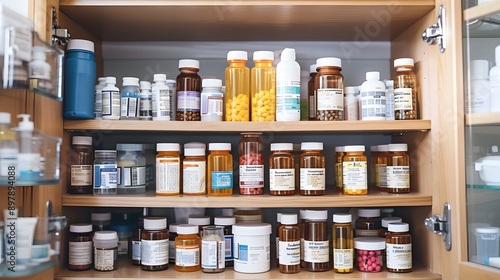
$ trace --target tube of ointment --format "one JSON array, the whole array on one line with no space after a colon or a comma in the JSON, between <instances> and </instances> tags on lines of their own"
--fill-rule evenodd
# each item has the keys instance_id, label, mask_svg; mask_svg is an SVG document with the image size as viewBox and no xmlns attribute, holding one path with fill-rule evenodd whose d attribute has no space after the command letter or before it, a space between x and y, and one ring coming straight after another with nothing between
<instances>
[{"instance_id":1,"label":"tube of ointment","mask_svg":"<svg viewBox=\"0 0 500 280\"><path fill-rule=\"evenodd\" d=\"M34 217L19 217L17 220L17 234L16 238L17 260L17 264L23 265L29 263L32 253L32 247L34 236L35 229L38 218Z\"/></svg>"}]
</instances>

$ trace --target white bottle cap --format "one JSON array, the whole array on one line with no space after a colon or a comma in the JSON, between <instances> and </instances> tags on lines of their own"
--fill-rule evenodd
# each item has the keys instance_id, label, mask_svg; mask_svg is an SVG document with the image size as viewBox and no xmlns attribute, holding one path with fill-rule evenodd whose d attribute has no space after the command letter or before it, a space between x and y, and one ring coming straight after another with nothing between
<instances>
[{"instance_id":1,"label":"white bottle cap","mask_svg":"<svg viewBox=\"0 0 500 280\"><path fill-rule=\"evenodd\" d=\"M106 77L105 80L106 84L111 84L115 85L116 83L116 78L114 77Z\"/></svg>"},{"instance_id":2,"label":"white bottle cap","mask_svg":"<svg viewBox=\"0 0 500 280\"><path fill-rule=\"evenodd\" d=\"M376 208L377 209L365 209L362 208L358 209L358 216L361 217L379 217L380 215L380 209Z\"/></svg>"},{"instance_id":3,"label":"white bottle cap","mask_svg":"<svg viewBox=\"0 0 500 280\"><path fill-rule=\"evenodd\" d=\"M73 49L86 50L92 52L94 52L94 44L92 41L80 39L71 39L68 44L67 49L68 50L75 50Z\"/></svg>"},{"instance_id":4,"label":"white bottle cap","mask_svg":"<svg viewBox=\"0 0 500 280\"><path fill-rule=\"evenodd\" d=\"M317 73L317 64L313 64L311 65L310 66L310 73Z\"/></svg>"},{"instance_id":5,"label":"white bottle cap","mask_svg":"<svg viewBox=\"0 0 500 280\"><path fill-rule=\"evenodd\" d=\"M285 60L294 61L296 60L296 56L295 49L291 48L286 48L282 51L281 55L281 59L282 61Z\"/></svg>"},{"instance_id":6,"label":"white bottle cap","mask_svg":"<svg viewBox=\"0 0 500 280\"><path fill-rule=\"evenodd\" d=\"M139 79L134 77L123 77L122 84L122 86L139 86Z\"/></svg>"},{"instance_id":7,"label":"white bottle cap","mask_svg":"<svg viewBox=\"0 0 500 280\"><path fill-rule=\"evenodd\" d=\"M378 145L378 151L381 152L388 152L389 150L389 145Z\"/></svg>"},{"instance_id":8,"label":"white bottle cap","mask_svg":"<svg viewBox=\"0 0 500 280\"><path fill-rule=\"evenodd\" d=\"M210 217L206 216L190 216L188 219L188 224L195 225L209 225L210 223Z\"/></svg>"},{"instance_id":9,"label":"white bottle cap","mask_svg":"<svg viewBox=\"0 0 500 280\"><path fill-rule=\"evenodd\" d=\"M91 213L91 221L107 221L111 220L111 213Z\"/></svg>"},{"instance_id":10,"label":"white bottle cap","mask_svg":"<svg viewBox=\"0 0 500 280\"><path fill-rule=\"evenodd\" d=\"M476 233L485 234L495 234L500 233L500 228L496 227L484 227L482 228L476 228L475 231Z\"/></svg>"},{"instance_id":11,"label":"white bottle cap","mask_svg":"<svg viewBox=\"0 0 500 280\"><path fill-rule=\"evenodd\" d=\"M345 87L344 92L347 94L356 94L357 92L357 87L355 86L347 86L349 87Z\"/></svg>"},{"instance_id":12,"label":"white bottle cap","mask_svg":"<svg viewBox=\"0 0 500 280\"><path fill-rule=\"evenodd\" d=\"M212 151L217 150L221 150L230 151L231 149L231 143L209 143L209 150Z\"/></svg>"},{"instance_id":13,"label":"white bottle cap","mask_svg":"<svg viewBox=\"0 0 500 280\"><path fill-rule=\"evenodd\" d=\"M331 66L336 67L342 67L341 64L341 60L340 58L330 57L323 57L325 58L320 58L316 60L317 67Z\"/></svg>"},{"instance_id":14,"label":"white bottle cap","mask_svg":"<svg viewBox=\"0 0 500 280\"><path fill-rule=\"evenodd\" d=\"M140 90L150 90L151 88L151 83L148 81L140 81Z\"/></svg>"},{"instance_id":15,"label":"white bottle cap","mask_svg":"<svg viewBox=\"0 0 500 280\"><path fill-rule=\"evenodd\" d=\"M29 114L18 114L17 117L22 119L18 124L18 126L17 130L20 131L33 131L34 129L34 122L33 122L29 120L30 116Z\"/></svg>"},{"instance_id":16,"label":"white bottle cap","mask_svg":"<svg viewBox=\"0 0 500 280\"><path fill-rule=\"evenodd\" d=\"M408 232L409 230L409 224L407 223L392 223L388 224L388 231L391 232Z\"/></svg>"},{"instance_id":17,"label":"white bottle cap","mask_svg":"<svg viewBox=\"0 0 500 280\"><path fill-rule=\"evenodd\" d=\"M352 145L348 146L345 146L344 149L345 152L364 152L365 150L365 146L361 145Z\"/></svg>"},{"instance_id":18,"label":"white bottle cap","mask_svg":"<svg viewBox=\"0 0 500 280\"><path fill-rule=\"evenodd\" d=\"M370 151L373 152L378 152L378 145L374 145L376 146L370 146Z\"/></svg>"},{"instance_id":19,"label":"white bottle cap","mask_svg":"<svg viewBox=\"0 0 500 280\"><path fill-rule=\"evenodd\" d=\"M369 81L378 81L380 78L380 73L377 71L373 71L369 72L366 72L366 80Z\"/></svg>"},{"instance_id":20,"label":"white bottle cap","mask_svg":"<svg viewBox=\"0 0 500 280\"><path fill-rule=\"evenodd\" d=\"M333 222L338 223L351 223L352 221L352 215L347 213L336 213L338 214L333 214Z\"/></svg>"},{"instance_id":21,"label":"white bottle cap","mask_svg":"<svg viewBox=\"0 0 500 280\"><path fill-rule=\"evenodd\" d=\"M336 146L335 148L335 152L344 152L345 151L345 147L343 146Z\"/></svg>"},{"instance_id":22,"label":"white bottle cap","mask_svg":"<svg viewBox=\"0 0 500 280\"><path fill-rule=\"evenodd\" d=\"M184 155L187 156L205 156L205 149L203 148L187 148L185 147L184 151Z\"/></svg>"},{"instance_id":23,"label":"white bottle cap","mask_svg":"<svg viewBox=\"0 0 500 280\"><path fill-rule=\"evenodd\" d=\"M93 225L84 223L80 223L78 224L74 224L70 225L69 231L75 233L83 233L92 232L92 226Z\"/></svg>"},{"instance_id":24,"label":"white bottle cap","mask_svg":"<svg viewBox=\"0 0 500 280\"><path fill-rule=\"evenodd\" d=\"M143 149L143 145L141 144L117 144L116 146L116 150L121 151L142 151Z\"/></svg>"},{"instance_id":25,"label":"white bottle cap","mask_svg":"<svg viewBox=\"0 0 500 280\"><path fill-rule=\"evenodd\" d=\"M166 81L166 75L164 74L154 74L153 79L154 82L165 81Z\"/></svg>"},{"instance_id":26,"label":"white bottle cap","mask_svg":"<svg viewBox=\"0 0 500 280\"><path fill-rule=\"evenodd\" d=\"M166 82L168 84L176 84L176 80L171 79L167 79Z\"/></svg>"},{"instance_id":27,"label":"white bottle cap","mask_svg":"<svg viewBox=\"0 0 500 280\"><path fill-rule=\"evenodd\" d=\"M227 60L243 60L247 61L248 59L248 55L246 51L240 51L234 50L236 51L229 51L227 54Z\"/></svg>"},{"instance_id":28,"label":"white bottle cap","mask_svg":"<svg viewBox=\"0 0 500 280\"><path fill-rule=\"evenodd\" d=\"M41 60L46 61L46 51L45 53L46 48L45 47L37 46L33 46L32 48L33 60Z\"/></svg>"},{"instance_id":29,"label":"white bottle cap","mask_svg":"<svg viewBox=\"0 0 500 280\"><path fill-rule=\"evenodd\" d=\"M99 77L98 80L98 84L103 84L104 86L106 79L106 77Z\"/></svg>"},{"instance_id":30,"label":"white bottle cap","mask_svg":"<svg viewBox=\"0 0 500 280\"><path fill-rule=\"evenodd\" d=\"M145 218L144 219L144 229L147 230L159 230L166 229L167 225L167 219L163 217L147 217Z\"/></svg>"},{"instance_id":31,"label":"white bottle cap","mask_svg":"<svg viewBox=\"0 0 500 280\"><path fill-rule=\"evenodd\" d=\"M199 228L197 225L183 224L179 224L177 227L177 234L196 234L199 232Z\"/></svg>"},{"instance_id":32,"label":"white bottle cap","mask_svg":"<svg viewBox=\"0 0 500 280\"><path fill-rule=\"evenodd\" d=\"M384 238L368 237L356 237L358 238L354 238L354 245L355 249L362 250L384 250L386 247L386 243Z\"/></svg>"},{"instance_id":33,"label":"white bottle cap","mask_svg":"<svg viewBox=\"0 0 500 280\"><path fill-rule=\"evenodd\" d=\"M281 216L281 224L286 225L296 225L297 223L297 214L283 213Z\"/></svg>"},{"instance_id":34,"label":"white bottle cap","mask_svg":"<svg viewBox=\"0 0 500 280\"><path fill-rule=\"evenodd\" d=\"M270 148L271 151L275 151L279 150L284 151L292 151L293 149L293 144L291 143L271 143Z\"/></svg>"},{"instance_id":35,"label":"white bottle cap","mask_svg":"<svg viewBox=\"0 0 500 280\"><path fill-rule=\"evenodd\" d=\"M476 80L482 79L483 80L487 80L489 77L489 62L486 60L472 60L470 66L470 71L471 79Z\"/></svg>"},{"instance_id":36,"label":"white bottle cap","mask_svg":"<svg viewBox=\"0 0 500 280\"><path fill-rule=\"evenodd\" d=\"M306 210L304 209L300 209L299 212L299 217L301 220L305 219L306 215Z\"/></svg>"},{"instance_id":37,"label":"white bottle cap","mask_svg":"<svg viewBox=\"0 0 500 280\"><path fill-rule=\"evenodd\" d=\"M270 224L266 223L239 223L234 225L233 226L232 231L233 235L242 235L247 236L262 235L271 234L272 230Z\"/></svg>"},{"instance_id":38,"label":"white bottle cap","mask_svg":"<svg viewBox=\"0 0 500 280\"><path fill-rule=\"evenodd\" d=\"M394 86L394 81L392 80L386 80L385 83L386 88L393 88Z\"/></svg>"},{"instance_id":39,"label":"white bottle cap","mask_svg":"<svg viewBox=\"0 0 500 280\"><path fill-rule=\"evenodd\" d=\"M169 227L169 232L172 233L177 233L177 230L178 224L170 224Z\"/></svg>"},{"instance_id":40,"label":"white bottle cap","mask_svg":"<svg viewBox=\"0 0 500 280\"><path fill-rule=\"evenodd\" d=\"M99 241L114 240L118 241L118 235L116 231L95 231L93 237L94 243L96 240Z\"/></svg>"},{"instance_id":41,"label":"white bottle cap","mask_svg":"<svg viewBox=\"0 0 500 280\"><path fill-rule=\"evenodd\" d=\"M11 114L6 112L0 112L0 123L3 124L10 124L11 122Z\"/></svg>"},{"instance_id":42,"label":"white bottle cap","mask_svg":"<svg viewBox=\"0 0 500 280\"><path fill-rule=\"evenodd\" d=\"M206 144L201 142L187 142L189 143L185 143L184 146L185 149L192 148L201 148L205 150L206 148Z\"/></svg>"},{"instance_id":43,"label":"white bottle cap","mask_svg":"<svg viewBox=\"0 0 500 280\"><path fill-rule=\"evenodd\" d=\"M214 219L214 225L218 225L223 226L233 225L236 224L236 218L233 216L216 216Z\"/></svg>"},{"instance_id":44,"label":"white bottle cap","mask_svg":"<svg viewBox=\"0 0 500 280\"><path fill-rule=\"evenodd\" d=\"M73 136L72 140L72 144L75 145L84 145L91 146L92 144L92 137L86 136Z\"/></svg>"},{"instance_id":45,"label":"white bottle cap","mask_svg":"<svg viewBox=\"0 0 500 280\"><path fill-rule=\"evenodd\" d=\"M283 213L277 213L277 222L280 223L281 223L281 217Z\"/></svg>"},{"instance_id":46,"label":"white bottle cap","mask_svg":"<svg viewBox=\"0 0 500 280\"><path fill-rule=\"evenodd\" d=\"M180 144L178 143L157 143L157 151L176 151L176 152L180 151Z\"/></svg>"},{"instance_id":47,"label":"white bottle cap","mask_svg":"<svg viewBox=\"0 0 500 280\"><path fill-rule=\"evenodd\" d=\"M403 143L401 144L389 144L388 146L388 150L391 152L404 151L408 151L407 144Z\"/></svg>"},{"instance_id":48,"label":"white bottle cap","mask_svg":"<svg viewBox=\"0 0 500 280\"><path fill-rule=\"evenodd\" d=\"M414 62L413 58L399 58L394 60L394 67L401 67L408 66L412 67L414 66Z\"/></svg>"},{"instance_id":49,"label":"white bottle cap","mask_svg":"<svg viewBox=\"0 0 500 280\"><path fill-rule=\"evenodd\" d=\"M382 218L381 223L382 227L387 228L388 228L388 225L392 223L402 223L402 219L398 217L384 217L386 218Z\"/></svg>"},{"instance_id":50,"label":"white bottle cap","mask_svg":"<svg viewBox=\"0 0 500 280\"><path fill-rule=\"evenodd\" d=\"M323 143L321 142L302 142L301 145L301 150L323 150Z\"/></svg>"},{"instance_id":51,"label":"white bottle cap","mask_svg":"<svg viewBox=\"0 0 500 280\"><path fill-rule=\"evenodd\" d=\"M305 219L310 220L327 220L327 214L328 216L327 210L306 210L306 215Z\"/></svg>"},{"instance_id":52,"label":"white bottle cap","mask_svg":"<svg viewBox=\"0 0 500 280\"><path fill-rule=\"evenodd\" d=\"M203 88L208 87L215 87L219 88L222 87L222 80L218 79L203 79L202 82L202 86Z\"/></svg>"},{"instance_id":53,"label":"white bottle cap","mask_svg":"<svg viewBox=\"0 0 500 280\"><path fill-rule=\"evenodd\" d=\"M255 51L253 54L253 59L254 61L263 60L269 60L274 61L274 53L271 51Z\"/></svg>"},{"instance_id":54,"label":"white bottle cap","mask_svg":"<svg viewBox=\"0 0 500 280\"><path fill-rule=\"evenodd\" d=\"M188 59L183 59L179 60L179 69L184 68L192 68L199 69L200 67L200 63L198 60Z\"/></svg>"}]
</instances>

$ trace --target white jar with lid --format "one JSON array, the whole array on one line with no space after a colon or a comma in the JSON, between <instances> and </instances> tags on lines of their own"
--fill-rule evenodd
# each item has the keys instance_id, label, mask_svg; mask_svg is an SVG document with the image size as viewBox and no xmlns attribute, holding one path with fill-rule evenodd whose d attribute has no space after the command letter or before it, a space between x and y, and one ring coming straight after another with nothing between
<instances>
[{"instance_id":1,"label":"white jar with lid","mask_svg":"<svg viewBox=\"0 0 500 280\"><path fill-rule=\"evenodd\" d=\"M236 272L247 273L260 273L269 271L270 267L270 243L271 225L266 223L245 223L234 225L232 230L234 237L233 241L234 249L234 269Z\"/></svg>"},{"instance_id":2,"label":"white jar with lid","mask_svg":"<svg viewBox=\"0 0 500 280\"><path fill-rule=\"evenodd\" d=\"M118 236L116 231L96 231L93 236L94 250L94 269L98 271L109 271L117 269L117 258L118 240Z\"/></svg>"},{"instance_id":3,"label":"white jar with lid","mask_svg":"<svg viewBox=\"0 0 500 280\"><path fill-rule=\"evenodd\" d=\"M117 144L116 148L117 150L117 164L119 172L117 193L144 193L146 188L146 160L143 154L143 144Z\"/></svg>"},{"instance_id":4,"label":"white jar with lid","mask_svg":"<svg viewBox=\"0 0 500 280\"><path fill-rule=\"evenodd\" d=\"M218 79L202 79L201 105L201 121L222 121L224 107L223 104L223 94L221 90L222 84L222 80Z\"/></svg>"}]
</instances>

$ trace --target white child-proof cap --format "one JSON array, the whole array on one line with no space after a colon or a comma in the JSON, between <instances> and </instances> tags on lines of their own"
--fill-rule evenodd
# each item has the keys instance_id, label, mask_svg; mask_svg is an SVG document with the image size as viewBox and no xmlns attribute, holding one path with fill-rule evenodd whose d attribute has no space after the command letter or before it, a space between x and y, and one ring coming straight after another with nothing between
<instances>
[{"instance_id":1,"label":"white child-proof cap","mask_svg":"<svg viewBox=\"0 0 500 280\"><path fill-rule=\"evenodd\" d=\"M209 225L210 223L210 217L206 216L190 216L188 219L188 224L195 225Z\"/></svg>"},{"instance_id":2,"label":"white child-proof cap","mask_svg":"<svg viewBox=\"0 0 500 280\"><path fill-rule=\"evenodd\" d=\"M199 231L199 227L196 225L185 224L181 224L177 226L177 234L197 234Z\"/></svg>"},{"instance_id":3,"label":"white child-proof cap","mask_svg":"<svg viewBox=\"0 0 500 280\"><path fill-rule=\"evenodd\" d=\"M311 65L310 66L310 73L317 73L317 64L313 64Z\"/></svg>"},{"instance_id":4,"label":"white child-proof cap","mask_svg":"<svg viewBox=\"0 0 500 280\"><path fill-rule=\"evenodd\" d=\"M246 51L240 51L237 50L233 51L229 51L227 54L227 60L243 60L247 61L248 59L248 55Z\"/></svg>"},{"instance_id":5,"label":"white child-proof cap","mask_svg":"<svg viewBox=\"0 0 500 280\"><path fill-rule=\"evenodd\" d=\"M358 238L354 238L354 245L355 249L364 250L384 250L386 247L386 243L384 238L364 237L356 237Z\"/></svg>"},{"instance_id":6,"label":"white child-proof cap","mask_svg":"<svg viewBox=\"0 0 500 280\"><path fill-rule=\"evenodd\" d=\"M233 235L242 235L247 236L258 235L271 234L271 225L266 223L241 223L233 225L232 230Z\"/></svg>"},{"instance_id":7,"label":"white child-proof cap","mask_svg":"<svg viewBox=\"0 0 500 280\"><path fill-rule=\"evenodd\" d=\"M414 62L413 58L399 58L394 60L394 67L398 67L409 66L413 67L414 66Z\"/></svg>"},{"instance_id":8,"label":"white child-proof cap","mask_svg":"<svg viewBox=\"0 0 500 280\"><path fill-rule=\"evenodd\" d=\"M236 218L233 216L216 216L214 219L214 225L220 225L224 226L237 224L236 223Z\"/></svg>"},{"instance_id":9,"label":"white child-proof cap","mask_svg":"<svg viewBox=\"0 0 500 280\"><path fill-rule=\"evenodd\" d=\"M373 80L378 81L380 78L380 73L377 71L369 71L371 72L366 72L366 80Z\"/></svg>"},{"instance_id":10,"label":"white child-proof cap","mask_svg":"<svg viewBox=\"0 0 500 280\"><path fill-rule=\"evenodd\" d=\"M376 208L377 209L358 209L358 216L361 217L379 217L380 215L380 209Z\"/></svg>"},{"instance_id":11,"label":"white child-proof cap","mask_svg":"<svg viewBox=\"0 0 500 280\"><path fill-rule=\"evenodd\" d=\"M343 146L336 146L335 148L335 152L344 152L345 151L345 147Z\"/></svg>"},{"instance_id":12,"label":"white child-proof cap","mask_svg":"<svg viewBox=\"0 0 500 280\"><path fill-rule=\"evenodd\" d=\"M389 145L378 145L378 151L381 152L388 152L389 150Z\"/></svg>"},{"instance_id":13,"label":"white child-proof cap","mask_svg":"<svg viewBox=\"0 0 500 280\"><path fill-rule=\"evenodd\" d=\"M144 229L147 230L159 230L166 229L167 225L167 219L163 217L146 217L148 218L144 218Z\"/></svg>"},{"instance_id":14,"label":"white child-proof cap","mask_svg":"<svg viewBox=\"0 0 500 280\"><path fill-rule=\"evenodd\" d=\"M409 224L407 223L392 223L388 224L388 231L391 232L408 232L409 230Z\"/></svg>"},{"instance_id":15,"label":"white child-proof cap","mask_svg":"<svg viewBox=\"0 0 500 280\"><path fill-rule=\"evenodd\" d=\"M92 226L91 224L81 223L77 223L79 224L74 224L70 225L69 231L75 233L83 233L92 232Z\"/></svg>"},{"instance_id":16,"label":"white child-proof cap","mask_svg":"<svg viewBox=\"0 0 500 280\"><path fill-rule=\"evenodd\" d=\"M402 223L402 219L398 217L386 217L382 219L381 222L382 227L387 228L388 228L388 225L392 223Z\"/></svg>"},{"instance_id":17,"label":"white child-proof cap","mask_svg":"<svg viewBox=\"0 0 500 280\"><path fill-rule=\"evenodd\" d=\"M292 151L293 149L293 144L291 143L271 143L270 148L271 151L276 151L280 150L281 151Z\"/></svg>"},{"instance_id":18,"label":"white child-proof cap","mask_svg":"<svg viewBox=\"0 0 500 280\"><path fill-rule=\"evenodd\" d=\"M401 144L389 144L388 147L388 151L392 152L403 151L408 151L407 144L403 143Z\"/></svg>"},{"instance_id":19,"label":"white child-proof cap","mask_svg":"<svg viewBox=\"0 0 500 280\"><path fill-rule=\"evenodd\" d=\"M198 60L190 59L183 59L179 60L179 69L182 68L192 68L199 69L200 67L200 63Z\"/></svg>"},{"instance_id":20,"label":"white child-proof cap","mask_svg":"<svg viewBox=\"0 0 500 280\"><path fill-rule=\"evenodd\" d=\"M224 150L226 151L231 150L231 143L209 143L209 149L210 151L217 150Z\"/></svg>"},{"instance_id":21,"label":"white child-proof cap","mask_svg":"<svg viewBox=\"0 0 500 280\"><path fill-rule=\"evenodd\" d=\"M274 61L274 53L271 51L255 51L253 54L253 59L254 61L259 60L269 60Z\"/></svg>"},{"instance_id":22,"label":"white child-proof cap","mask_svg":"<svg viewBox=\"0 0 500 280\"><path fill-rule=\"evenodd\" d=\"M138 86L139 84L139 79L134 77L123 77L122 82L122 86Z\"/></svg>"},{"instance_id":23,"label":"white child-proof cap","mask_svg":"<svg viewBox=\"0 0 500 280\"><path fill-rule=\"evenodd\" d=\"M203 148L185 148L184 151L184 155L187 156L204 156L205 154L205 149Z\"/></svg>"},{"instance_id":24,"label":"white child-proof cap","mask_svg":"<svg viewBox=\"0 0 500 280\"><path fill-rule=\"evenodd\" d=\"M297 214L286 213L282 213L281 216L281 224L286 225L293 225L297 224Z\"/></svg>"},{"instance_id":25,"label":"white child-proof cap","mask_svg":"<svg viewBox=\"0 0 500 280\"><path fill-rule=\"evenodd\" d=\"M365 150L365 146L361 145L352 145L348 146L344 146L344 151L347 152L364 152Z\"/></svg>"},{"instance_id":26,"label":"white child-proof cap","mask_svg":"<svg viewBox=\"0 0 500 280\"><path fill-rule=\"evenodd\" d=\"M340 58L330 57L323 57L325 58L321 58L317 59L316 63L317 67L323 67L327 66L340 67L341 69L341 60Z\"/></svg>"},{"instance_id":27,"label":"white child-proof cap","mask_svg":"<svg viewBox=\"0 0 500 280\"><path fill-rule=\"evenodd\" d=\"M92 41L80 39L71 39L68 44L67 49L68 50L76 50L74 49L84 50L92 52L94 52L94 44Z\"/></svg>"},{"instance_id":28,"label":"white child-proof cap","mask_svg":"<svg viewBox=\"0 0 500 280\"><path fill-rule=\"evenodd\" d=\"M140 90L150 90L151 88L151 83L148 81L140 81Z\"/></svg>"},{"instance_id":29,"label":"white child-proof cap","mask_svg":"<svg viewBox=\"0 0 500 280\"><path fill-rule=\"evenodd\" d=\"M86 136L73 136L72 140L72 144L75 145L84 145L91 146L92 144L92 137Z\"/></svg>"},{"instance_id":30,"label":"white child-proof cap","mask_svg":"<svg viewBox=\"0 0 500 280\"><path fill-rule=\"evenodd\" d=\"M352 215L347 213L335 213L337 214L333 214L333 222L338 223L351 223L352 221Z\"/></svg>"},{"instance_id":31,"label":"white child-proof cap","mask_svg":"<svg viewBox=\"0 0 500 280\"><path fill-rule=\"evenodd\" d=\"M304 219L311 220L327 220L327 216L328 214L327 210L306 210L306 218Z\"/></svg>"},{"instance_id":32,"label":"white child-proof cap","mask_svg":"<svg viewBox=\"0 0 500 280\"><path fill-rule=\"evenodd\" d=\"M179 151L180 149L180 144L178 143L157 143L157 151Z\"/></svg>"},{"instance_id":33,"label":"white child-proof cap","mask_svg":"<svg viewBox=\"0 0 500 280\"><path fill-rule=\"evenodd\" d=\"M116 77L112 77L110 76L105 78L105 83L108 84L116 84Z\"/></svg>"},{"instance_id":34,"label":"white child-proof cap","mask_svg":"<svg viewBox=\"0 0 500 280\"><path fill-rule=\"evenodd\" d=\"M323 150L323 143L321 142L302 142L301 145L301 150Z\"/></svg>"},{"instance_id":35,"label":"white child-proof cap","mask_svg":"<svg viewBox=\"0 0 500 280\"><path fill-rule=\"evenodd\" d=\"M218 87L218 88L222 87L222 80L218 79L203 79L202 82L202 87Z\"/></svg>"}]
</instances>

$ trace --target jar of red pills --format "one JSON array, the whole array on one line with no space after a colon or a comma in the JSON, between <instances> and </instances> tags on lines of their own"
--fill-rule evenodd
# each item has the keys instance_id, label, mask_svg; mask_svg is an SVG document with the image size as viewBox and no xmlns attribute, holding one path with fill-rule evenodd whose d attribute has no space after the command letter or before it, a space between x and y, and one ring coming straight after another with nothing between
<instances>
[{"instance_id":1,"label":"jar of red pills","mask_svg":"<svg viewBox=\"0 0 500 280\"><path fill-rule=\"evenodd\" d=\"M354 239L354 246L356 253L355 259L358 270L362 272L381 272L384 266L385 245L386 247L385 238L359 237Z\"/></svg>"},{"instance_id":2,"label":"jar of red pills","mask_svg":"<svg viewBox=\"0 0 500 280\"><path fill-rule=\"evenodd\" d=\"M239 180L240 194L247 195L256 195L263 194L264 182L264 170L263 151L264 145L260 137L262 133L258 132L251 132L247 133L241 133L242 137L239 143Z\"/></svg>"}]
</instances>

